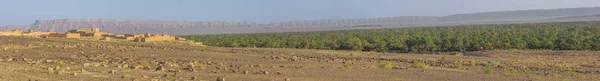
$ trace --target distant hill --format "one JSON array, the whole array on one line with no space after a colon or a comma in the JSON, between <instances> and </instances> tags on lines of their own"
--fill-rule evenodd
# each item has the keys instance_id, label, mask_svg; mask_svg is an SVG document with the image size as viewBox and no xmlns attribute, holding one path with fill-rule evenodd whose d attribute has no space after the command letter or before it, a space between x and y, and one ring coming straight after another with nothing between
<instances>
[{"instance_id":1,"label":"distant hill","mask_svg":"<svg viewBox=\"0 0 600 81\"><path fill-rule=\"evenodd\" d=\"M38 20L30 26L30 29L37 30L46 30L63 31L67 31L72 29L83 28L95 28L93 27L99 28L104 31L107 31L113 33L144 33L148 32L157 33L165 33L172 34L172 32L178 32L176 31L168 31L168 29L175 29L198 28L208 28L210 27L227 28L247 27L246 28L256 25L255 23L243 22L223 22L219 21L203 22L178 22L162 21L140 20L113 20L91 19L62 19L60 20Z\"/></svg>"},{"instance_id":2,"label":"distant hill","mask_svg":"<svg viewBox=\"0 0 600 81\"><path fill-rule=\"evenodd\" d=\"M573 8L555 9L551 9L529 10L508 11L490 12L475 13L465 14L459 14L439 17L439 21L441 22L448 23L461 23L480 22L484 22L505 21L518 21L537 20L548 19L564 17L581 16L600 14L600 7L588 7L586 8Z\"/></svg>"},{"instance_id":3,"label":"distant hill","mask_svg":"<svg viewBox=\"0 0 600 81\"><path fill-rule=\"evenodd\" d=\"M232 33L274 32L299 31L333 30L338 29L372 28L391 27L425 26L437 25L460 24L474 24L497 23L525 22L530 21L541 22L564 21L574 21L590 19L595 19L600 13L600 7L590 7L586 8L576 8L554 9L532 10L504 11L461 14L437 17L433 16L412 16L392 17L374 18L352 19L334 19L312 20L307 20L283 22L263 24L259 24L251 22L234 22L214 21L192 22L161 21L143 20L116 20L94 19L70 19L48 20L38 20L30 26L21 28L25 29L42 30L66 31L70 29L85 28L91 28L96 27L104 31L115 33L144 33L148 32L153 33L160 33L180 35L199 34ZM4 27L4 29L13 29L18 26L13 26L11 27Z\"/></svg>"},{"instance_id":4,"label":"distant hill","mask_svg":"<svg viewBox=\"0 0 600 81\"><path fill-rule=\"evenodd\" d=\"M600 14L595 14L597 15L592 15L580 16L576 16L566 17L556 18L550 19L548 20L561 21L589 21L600 20Z\"/></svg>"},{"instance_id":5,"label":"distant hill","mask_svg":"<svg viewBox=\"0 0 600 81\"><path fill-rule=\"evenodd\" d=\"M38 20L33 24L31 25L30 29L37 30L67 31L71 29L84 28L99 28L103 31L107 31L113 33L143 33L147 32L156 33L179 34L200 34L223 33L241 33L269 31L278 31L293 30L301 28L318 28L355 27L359 25L409 25L432 24L437 23L435 17L400 17L378 18L356 19L340 19L318 20L312 20L298 21L263 24L259 24L247 22L222 22L218 21L206 22L183 22L161 21L133 20L113 20L91 19L72 19L50 20Z\"/></svg>"},{"instance_id":6,"label":"distant hill","mask_svg":"<svg viewBox=\"0 0 600 81\"><path fill-rule=\"evenodd\" d=\"M0 30L6 30L19 29L24 30L29 29L29 26L0 26Z\"/></svg>"}]
</instances>

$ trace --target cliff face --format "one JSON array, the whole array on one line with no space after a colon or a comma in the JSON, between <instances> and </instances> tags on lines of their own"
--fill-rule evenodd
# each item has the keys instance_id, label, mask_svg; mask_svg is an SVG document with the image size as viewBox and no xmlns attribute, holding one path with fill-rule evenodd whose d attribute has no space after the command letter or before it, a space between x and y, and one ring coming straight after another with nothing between
<instances>
[{"instance_id":1,"label":"cliff face","mask_svg":"<svg viewBox=\"0 0 600 81\"><path fill-rule=\"evenodd\" d=\"M30 29L37 30L43 30L66 31L81 28L99 28L103 31L114 33L144 33L148 32L155 33L168 33L171 31L167 31L163 29L171 29L194 28L198 28L219 27L223 27L227 28L232 27L248 27L255 23L241 22L217 22L219 21L211 22L178 22L156 21L134 20L111 20L89 19L84 20L70 19L63 19L61 20L39 20L35 22L35 23L31 25ZM175 32L177 31L172 31Z\"/></svg>"},{"instance_id":2,"label":"cliff face","mask_svg":"<svg viewBox=\"0 0 600 81\"><path fill-rule=\"evenodd\" d=\"M411 25L430 24L437 23L435 17L418 17L397 17L379 18L357 19L340 19L318 20L293 21L267 24L259 24L247 22L223 22L219 21L201 22L181 22L159 21L135 20L113 20L91 19L72 19L50 20L38 20L30 26L30 29L43 31L50 30L63 32L74 29L83 28L99 28L103 31L120 34L127 33L148 33L146 32L154 33L177 34L192 34L195 32L209 32L218 33L227 32L231 33L242 32L247 29L251 29L260 32L262 28L266 31L274 29L286 29L309 28L325 28L348 27L352 27L358 25ZM206 30L212 30L210 31L204 31Z\"/></svg>"}]
</instances>

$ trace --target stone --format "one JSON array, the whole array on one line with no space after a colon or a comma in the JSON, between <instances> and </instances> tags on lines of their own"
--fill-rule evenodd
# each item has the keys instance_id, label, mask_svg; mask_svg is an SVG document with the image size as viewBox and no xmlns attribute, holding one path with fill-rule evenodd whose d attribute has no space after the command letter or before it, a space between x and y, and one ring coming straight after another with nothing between
<instances>
[{"instance_id":1,"label":"stone","mask_svg":"<svg viewBox=\"0 0 600 81\"><path fill-rule=\"evenodd\" d=\"M102 65L102 63L92 63L93 68L94 67L98 67Z\"/></svg>"},{"instance_id":2,"label":"stone","mask_svg":"<svg viewBox=\"0 0 600 81\"><path fill-rule=\"evenodd\" d=\"M9 62L13 61L13 57L10 57L5 61Z\"/></svg>"},{"instance_id":3,"label":"stone","mask_svg":"<svg viewBox=\"0 0 600 81\"><path fill-rule=\"evenodd\" d=\"M120 77L122 78L127 78L132 77L132 75L126 74L125 74Z\"/></svg>"},{"instance_id":4,"label":"stone","mask_svg":"<svg viewBox=\"0 0 600 81\"><path fill-rule=\"evenodd\" d=\"M155 70L156 71L164 71L165 70L162 66L158 66Z\"/></svg>"},{"instance_id":5,"label":"stone","mask_svg":"<svg viewBox=\"0 0 600 81\"><path fill-rule=\"evenodd\" d=\"M132 68L135 69L140 69L144 68L144 66L138 65Z\"/></svg>"},{"instance_id":6,"label":"stone","mask_svg":"<svg viewBox=\"0 0 600 81\"><path fill-rule=\"evenodd\" d=\"M124 64L120 67L127 68L130 66L128 64Z\"/></svg>"},{"instance_id":7,"label":"stone","mask_svg":"<svg viewBox=\"0 0 600 81\"><path fill-rule=\"evenodd\" d=\"M89 63L84 63L83 66L87 66L85 67L90 66L93 64Z\"/></svg>"},{"instance_id":8,"label":"stone","mask_svg":"<svg viewBox=\"0 0 600 81\"><path fill-rule=\"evenodd\" d=\"M196 77L190 77L190 80L196 80L198 78Z\"/></svg>"},{"instance_id":9,"label":"stone","mask_svg":"<svg viewBox=\"0 0 600 81\"><path fill-rule=\"evenodd\" d=\"M54 68L49 68L51 67L47 68L49 74L50 73L54 73L55 69L54 71Z\"/></svg>"},{"instance_id":10,"label":"stone","mask_svg":"<svg viewBox=\"0 0 600 81\"><path fill-rule=\"evenodd\" d=\"M59 74L68 74L63 70L59 70L58 73Z\"/></svg>"},{"instance_id":11,"label":"stone","mask_svg":"<svg viewBox=\"0 0 600 81\"><path fill-rule=\"evenodd\" d=\"M87 73L88 72L84 69L80 69L82 70L79 72L83 73Z\"/></svg>"},{"instance_id":12,"label":"stone","mask_svg":"<svg viewBox=\"0 0 600 81\"><path fill-rule=\"evenodd\" d=\"M193 72L196 71L192 68L189 67L185 68L182 69Z\"/></svg>"},{"instance_id":13,"label":"stone","mask_svg":"<svg viewBox=\"0 0 600 81\"><path fill-rule=\"evenodd\" d=\"M218 77L216 81L225 81L224 77Z\"/></svg>"},{"instance_id":14,"label":"stone","mask_svg":"<svg viewBox=\"0 0 600 81\"><path fill-rule=\"evenodd\" d=\"M408 67L404 66L397 66L395 67L391 68L393 69L408 69Z\"/></svg>"},{"instance_id":15,"label":"stone","mask_svg":"<svg viewBox=\"0 0 600 81\"><path fill-rule=\"evenodd\" d=\"M51 60L45 60L46 63L53 63L55 61Z\"/></svg>"},{"instance_id":16,"label":"stone","mask_svg":"<svg viewBox=\"0 0 600 81\"><path fill-rule=\"evenodd\" d=\"M112 70L108 71L108 73L115 74L117 72L115 70Z\"/></svg>"},{"instance_id":17,"label":"stone","mask_svg":"<svg viewBox=\"0 0 600 81\"><path fill-rule=\"evenodd\" d=\"M286 78L285 81L291 81L291 79L290 78Z\"/></svg>"}]
</instances>

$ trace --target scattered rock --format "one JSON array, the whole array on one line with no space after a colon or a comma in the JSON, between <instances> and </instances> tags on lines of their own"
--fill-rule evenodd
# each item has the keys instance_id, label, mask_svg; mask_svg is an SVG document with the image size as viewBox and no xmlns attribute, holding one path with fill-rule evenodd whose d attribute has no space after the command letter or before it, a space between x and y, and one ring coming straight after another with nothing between
<instances>
[{"instance_id":1,"label":"scattered rock","mask_svg":"<svg viewBox=\"0 0 600 81\"><path fill-rule=\"evenodd\" d=\"M291 79L290 78L286 78L285 81L291 81Z\"/></svg>"},{"instance_id":2,"label":"scattered rock","mask_svg":"<svg viewBox=\"0 0 600 81\"><path fill-rule=\"evenodd\" d=\"M248 73L247 69L246 71L243 71L243 74L248 74Z\"/></svg>"},{"instance_id":3,"label":"scattered rock","mask_svg":"<svg viewBox=\"0 0 600 81\"><path fill-rule=\"evenodd\" d=\"M79 75L75 72L71 73L71 75L75 76Z\"/></svg>"}]
</instances>

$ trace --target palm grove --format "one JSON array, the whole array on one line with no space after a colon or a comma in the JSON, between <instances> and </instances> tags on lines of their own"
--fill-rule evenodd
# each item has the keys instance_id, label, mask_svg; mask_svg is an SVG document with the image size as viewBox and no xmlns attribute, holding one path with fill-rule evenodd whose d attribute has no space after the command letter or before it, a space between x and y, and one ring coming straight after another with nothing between
<instances>
[{"instance_id":1,"label":"palm grove","mask_svg":"<svg viewBox=\"0 0 600 81\"><path fill-rule=\"evenodd\" d=\"M212 46L237 47L255 47L278 48L326 49L331 50L349 50L366 51L389 52L428 52L451 51L466 51L483 50L506 49L519 49L523 50L528 49L551 50L600 50L600 21L587 21L585 22L566 22L544 23L522 24L505 24L483 25L450 26L436 27L421 27L407 28L385 29L357 30L324 31L316 32L299 32L277 33L236 34L208 35L183 36L187 38L203 42L207 45Z\"/></svg>"}]
</instances>

